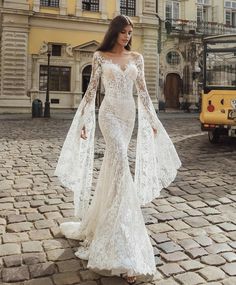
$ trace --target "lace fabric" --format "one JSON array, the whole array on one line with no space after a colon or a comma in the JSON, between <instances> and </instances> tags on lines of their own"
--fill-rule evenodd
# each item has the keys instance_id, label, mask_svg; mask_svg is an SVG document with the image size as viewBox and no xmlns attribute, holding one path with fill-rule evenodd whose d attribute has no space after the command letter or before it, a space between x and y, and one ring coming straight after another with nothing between
<instances>
[{"instance_id":1,"label":"lace fabric","mask_svg":"<svg viewBox=\"0 0 236 285\"><path fill-rule=\"evenodd\" d=\"M147 91L144 74L144 68L143 57L137 53L132 52L132 58L124 68L113 62L104 58L99 52L94 52L93 67L90 82L86 93L77 111L63 146L55 173L66 187L74 191L75 214L82 220L78 223L61 223L61 232L69 238L84 240L76 254L80 258L88 260L88 267L98 271L107 270L112 274L128 273L129 275L154 274L156 270L153 251L145 226L140 207L159 196L161 189L168 186L174 179L181 164L173 144L158 118ZM96 90L101 76L105 90L105 96L99 111L99 123L106 145L106 149L94 196L90 205L93 163L95 118L95 102ZM129 167L127 153L128 147L134 126L136 110L133 94L134 84L138 93L138 111L139 121L137 143L135 173L135 179L132 178ZM80 137L80 133L83 126L86 127L88 139L83 141ZM158 129L156 136L152 128Z\"/></svg>"}]
</instances>

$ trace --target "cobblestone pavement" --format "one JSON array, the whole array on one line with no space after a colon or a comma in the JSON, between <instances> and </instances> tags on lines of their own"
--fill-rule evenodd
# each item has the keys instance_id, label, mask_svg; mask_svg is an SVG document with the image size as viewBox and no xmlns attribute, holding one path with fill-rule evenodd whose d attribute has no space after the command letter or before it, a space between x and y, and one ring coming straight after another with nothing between
<instances>
[{"instance_id":1,"label":"cobblestone pavement","mask_svg":"<svg viewBox=\"0 0 236 285\"><path fill-rule=\"evenodd\" d=\"M210 145L206 135L201 133L196 115L168 115L162 114L160 118L175 143L183 164L174 183L162 191L161 196L142 209L154 249L158 270L157 275L152 279L139 278L138 284L169 285L194 285L198 284L221 285L236 285L236 279L236 152L236 140L225 139L219 144L215 146ZM64 221L73 219L73 200L72 193L64 189L53 175L58 155L71 121L67 119L43 119L17 118L11 119L7 117L0 120L0 270L0 284L45 285L67 285L71 284L92 285L126 285L125 281L119 278L101 276L86 269L86 263L76 258L73 254L78 245L77 241L66 239L60 234L59 224ZM97 129L95 155L94 176L96 181L101 163L105 143ZM129 151L131 170L134 171L135 149L135 132Z\"/></svg>"}]
</instances>

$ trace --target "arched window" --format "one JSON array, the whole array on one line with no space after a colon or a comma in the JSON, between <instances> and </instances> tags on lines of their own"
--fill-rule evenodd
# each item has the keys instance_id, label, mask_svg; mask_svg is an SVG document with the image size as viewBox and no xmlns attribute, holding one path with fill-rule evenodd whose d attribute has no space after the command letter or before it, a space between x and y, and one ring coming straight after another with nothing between
<instances>
[{"instance_id":1,"label":"arched window","mask_svg":"<svg viewBox=\"0 0 236 285\"><path fill-rule=\"evenodd\" d=\"M181 59L179 53L175 51L171 51L167 53L166 58L167 63L171 65L178 65L180 63Z\"/></svg>"}]
</instances>

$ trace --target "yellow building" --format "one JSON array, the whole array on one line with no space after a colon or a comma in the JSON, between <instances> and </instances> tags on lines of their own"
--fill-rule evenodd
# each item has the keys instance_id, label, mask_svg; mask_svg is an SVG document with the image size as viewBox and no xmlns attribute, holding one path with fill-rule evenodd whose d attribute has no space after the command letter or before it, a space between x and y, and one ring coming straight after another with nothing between
<instances>
[{"instance_id":1,"label":"yellow building","mask_svg":"<svg viewBox=\"0 0 236 285\"><path fill-rule=\"evenodd\" d=\"M46 91L48 58L50 58L50 98L51 108L60 111L64 109L72 109L77 107L86 89L91 71L91 64L92 56L102 39L110 21L113 17L121 13L131 16L135 26L134 30L133 49L143 53L145 59L146 77L149 91L153 101L157 103L157 84L158 56L157 51L158 21L155 15L157 0L37 0L0 0L0 30L1 34L0 71L0 112L30 112L33 100L38 98L44 103ZM100 96L98 95L97 102L99 106Z\"/></svg>"},{"instance_id":2,"label":"yellow building","mask_svg":"<svg viewBox=\"0 0 236 285\"><path fill-rule=\"evenodd\" d=\"M167 108L175 108L196 109L199 104L199 98L202 90L201 86L202 62L202 39L207 36L234 33L236 32L236 0L162 0L158 2L158 14L160 19L159 34L159 50L160 54L159 63L159 88L158 95L159 103Z\"/></svg>"}]
</instances>

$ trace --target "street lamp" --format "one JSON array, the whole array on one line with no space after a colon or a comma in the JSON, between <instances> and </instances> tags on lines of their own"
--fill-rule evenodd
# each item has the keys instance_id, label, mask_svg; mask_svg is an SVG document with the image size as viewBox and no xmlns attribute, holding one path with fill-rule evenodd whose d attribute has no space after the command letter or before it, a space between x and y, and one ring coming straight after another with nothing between
<instances>
[{"instance_id":1,"label":"street lamp","mask_svg":"<svg viewBox=\"0 0 236 285\"><path fill-rule=\"evenodd\" d=\"M50 65L51 49L51 45L48 45L47 58L48 56L47 72L47 84L46 95L46 99L44 109L44 117L50 117L50 105L49 96L50 80Z\"/></svg>"}]
</instances>

